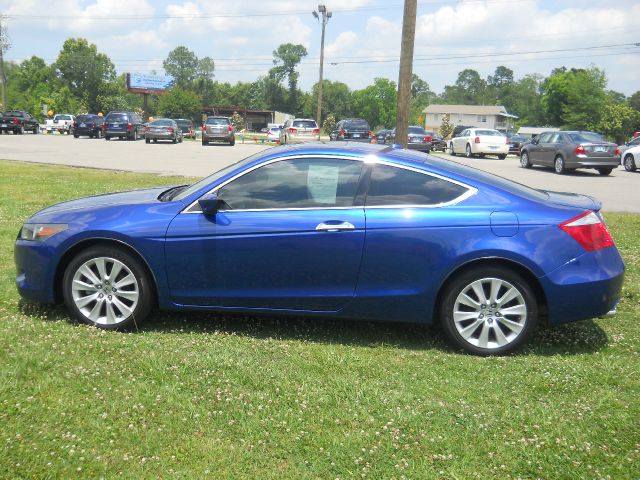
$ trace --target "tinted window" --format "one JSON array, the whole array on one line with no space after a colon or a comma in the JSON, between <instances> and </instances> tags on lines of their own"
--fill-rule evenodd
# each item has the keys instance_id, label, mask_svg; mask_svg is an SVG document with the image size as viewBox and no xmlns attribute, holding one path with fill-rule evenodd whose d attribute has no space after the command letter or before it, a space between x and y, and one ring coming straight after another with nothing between
<instances>
[{"instance_id":1,"label":"tinted window","mask_svg":"<svg viewBox=\"0 0 640 480\"><path fill-rule=\"evenodd\" d=\"M569 133L567 134L571 140L573 142L578 144L583 143L591 143L593 142L598 143L607 142L607 140L599 134L591 132L581 132L577 133Z\"/></svg>"},{"instance_id":2,"label":"tinted window","mask_svg":"<svg viewBox=\"0 0 640 480\"><path fill-rule=\"evenodd\" d=\"M314 129L317 128L317 123L313 120L297 120L293 122L293 127L302 128L310 128Z\"/></svg>"},{"instance_id":3,"label":"tinted window","mask_svg":"<svg viewBox=\"0 0 640 480\"><path fill-rule=\"evenodd\" d=\"M630 146L633 146L640 145L640 137L638 137L636 138L630 142L629 143Z\"/></svg>"},{"instance_id":4,"label":"tinted window","mask_svg":"<svg viewBox=\"0 0 640 480\"><path fill-rule=\"evenodd\" d=\"M229 210L248 209L326 208L335 207L349 207L353 205L362 166L361 162L355 161L326 159L296 159L271 163L250 172L229 183L218 191L219 197L226 202Z\"/></svg>"},{"instance_id":5,"label":"tinted window","mask_svg":"<svg viewBox=\"0 0 640 480\"><path fill-rule=\"evenodd\" d=\"M366 201L366 206L413 205L435 205L452 201L466 192L466 188L439 178L404 169L383 165L375 165L372 174Z\"/></svg>"},{"instance_id":6,"label":"tinted window","mask_svg":"<svg viewBox=\"0 0 640 480\"><path fill-rule=\"evenodd\" d=\"M229 119L221 117L211 117L207 118L206 123L208 125L229 125L230 123Z\"/></svg>"},{"instance_id":7,"label":"tinted window","mask_svg":"<svg viewBox=\"0 0 640 480\"><path fill-rule=\"evenodd\" d=\"M544 133L538 136L538 143L549 143L551 137L553 133Z\"/></svg>"},{"instance_id":8,"label":"tinted window","mask_svg":"<svg viewBox=\"0 0 640 480\"><path fill-rule=\"evenodd\" d=\"M419 127L409 127L408 132L410 134L426 135L426 131L423 128Z\"/></svg>"},{"instance_id":9,"label":"tinted window","mask_svg":"<svg viewBox=\"0 0 640 480\"><path fill-rule=\"evenodd\" d=\"M370 130L370 126L369 125L365 120L359 119L355 119L353 120L345 121L344 124L344 128L349 128L353 129L354 128L359 129Z\"/></svg>"},{"instance_id":10,"label":"tinted window","mask_svg":"<svg viewBox=\"0 0 640 480\"><path fill-rule=\"evenodd\" d=\"M7 116L11 116L14 117L23 118L24 117L24 113L19 111L8 111L4 114Z\"/></svg>"},{"instance_id":11,"label":"tinted window","mask_svg":"<svg viewBox=\"0 0 640 480\"><path fill-rule=\"evenodd\" d=\"M172 121L171 120L163 119L152 121L150 125L157 126L165 126L169 127L174 125Z\"/></svg>"},{"instance_id":12,"label":"tinted window","mask_svg":"<svg viewBox=\"0 0 640 480\"><path fill-rule=\"evenodd\" d=\"M128 118L127 114L123 113L111 113L107 115L106 120L108 122L128 122Z\"/></svg>"},{"instance_id":13,"label":"tinted window","mask_svg":"<svg viewBox=\"0 0 640 480\"><path fill-rule=\"evenodd\" d=\"M192 126L193 122L189 120L176 120L177 125L181 127L188 127Z\"/></svg>"},{"instance_id":14,"label":"tinted window","mask_svg":"<svg viewBox=\"0 0 640 480\"><path fill-rule=\"evenodd\" d=\"M76 122L92 122L97 121L97 118L95 116L91 115L80 115L76 117Z\"/></svg>"}]
</instances>

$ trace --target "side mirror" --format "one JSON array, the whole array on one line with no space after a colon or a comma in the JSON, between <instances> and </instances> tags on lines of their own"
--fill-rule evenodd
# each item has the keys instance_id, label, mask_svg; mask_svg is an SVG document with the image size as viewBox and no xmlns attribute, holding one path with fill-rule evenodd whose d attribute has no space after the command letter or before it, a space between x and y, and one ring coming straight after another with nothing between
<instances>
[{"instance_id":1,"label":"side mirror","mask_svg":"<svg viewBox=\"0 0 640 480\"><path fill-rule=\"evenodd\" d=\"M215 193L210 193L212 194L207 194L200 198L198 202L202 210L205 215L216 215L224 201L218 197Z\"/></svg>"}]
</instances>

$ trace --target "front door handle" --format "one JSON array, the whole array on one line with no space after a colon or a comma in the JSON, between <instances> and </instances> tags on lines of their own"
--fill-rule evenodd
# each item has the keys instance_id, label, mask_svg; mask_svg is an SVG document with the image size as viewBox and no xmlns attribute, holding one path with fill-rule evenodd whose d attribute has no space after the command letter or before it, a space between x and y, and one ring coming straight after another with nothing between
<instances>
[{"instance_id":1,"label":"front door handle","mask_svg":"<svg viewBox=\"0 0 640 480\"><path fill-rule=\"evenodd\" d=\"M352 223L344 221L345 222L335 221L329 221L320 223L316 227L316 231L324 231L333 232L343 230L354 230L355 226Z\"/></svg>"}]
</instances>

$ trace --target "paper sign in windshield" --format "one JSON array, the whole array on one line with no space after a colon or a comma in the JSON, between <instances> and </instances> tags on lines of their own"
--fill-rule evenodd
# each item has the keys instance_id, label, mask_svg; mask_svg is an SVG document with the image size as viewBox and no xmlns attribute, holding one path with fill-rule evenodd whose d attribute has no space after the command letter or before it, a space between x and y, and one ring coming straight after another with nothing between
<instances>
[{"instance_id":1,"label":"paper sign in windshield","mask_svg":"<svg viewBox=\"0 0 640 480\"><path fill-rule=\"evenodd\" d=\"M308 190L313 200L317 203L334 205L336 202L337 187L339 175L339 167L316 165L309 165L307 181Z\"/></svg>"}]
</instances>

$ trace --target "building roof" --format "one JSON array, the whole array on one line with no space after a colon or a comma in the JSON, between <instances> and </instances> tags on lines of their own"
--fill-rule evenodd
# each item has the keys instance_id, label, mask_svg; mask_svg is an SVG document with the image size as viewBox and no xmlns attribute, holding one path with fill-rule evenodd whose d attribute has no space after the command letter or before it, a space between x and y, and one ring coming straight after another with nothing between
<instances>
[{"instance_id":1,"label":"building roof","mask_svg":"<svg viewBox=\"0 0 640 480\"><path fill-rule=\"evenodd\" d=\"M537 135L544 132L551 131L559 131L560 129L556 127L532 127L522 126L524 127L520 127L517 133L519 134L526 135Z\"/></svg>"},{"instance_id":2,"label":"building roof","mask_svg":"<svg viewBox=\"0 0 640 480\"><path fill-rule=\"evenodd\" d=\"M512 118L518 118L517 116L508 114L504 106L492 106L470 105L430 105L423 110L423 113L432 114L460 114L483 115L499 115Z\"/></svg>"}]
</instances>

